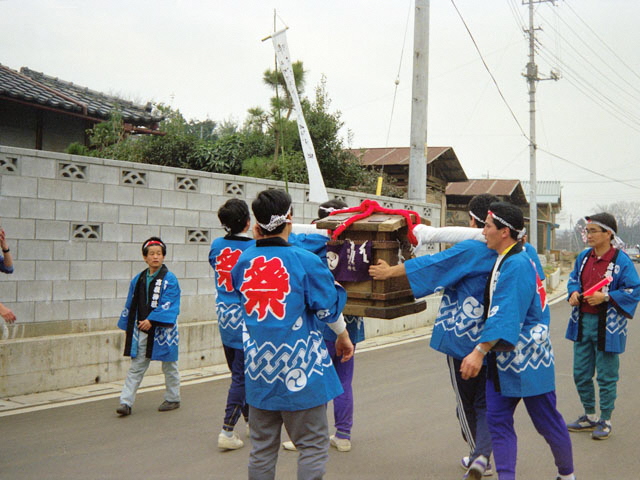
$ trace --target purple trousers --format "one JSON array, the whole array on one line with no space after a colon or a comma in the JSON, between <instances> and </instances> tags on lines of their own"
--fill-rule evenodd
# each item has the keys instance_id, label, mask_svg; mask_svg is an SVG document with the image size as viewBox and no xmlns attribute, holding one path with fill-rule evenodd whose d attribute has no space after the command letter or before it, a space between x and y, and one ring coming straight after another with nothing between
<instances>
[{"instance_id":1,"label":"purple trousers","mask_svg":"<svg viewBox=\"0 0 640 480\"><path fill-rule=\"evenodd\" d=\"M514 427L514 413L518 403L522 400L533 423L538 433L544 437L550 448L560 475L568 475L574 472L571 440L564 420L556 407L556 395L554 391L539 395L528 397L506 397L497 392L491 379L487 379L486 389L487 421L491 435L495 464L499 480L516 480L517 438Z\"/></svg>"},{"instance_id":2,"label":"purple trousers","mask_svg":"<svg viewBox=\"0 0 640 480\"><path fill-rule=\"evenodd\" d=\"M342 363L340 357L336 355L335 342L325 342L330 356L344 391L344 393L333 399L334 419L336 431L336 437L341 438L350 439L353 422L353 416L354 408L352 384L354 369L354 362L355 356L351 358L348 362Z\"/></svg>"},{"instance_id":3,"label":"purple trousers","mask_svg":"<svg viewBox=\"0 0 640 480\"><path fill-rule=\"evenodd\" d=\"M244 368L244 353L243 349L236 349L223 345L226 361L231 373L231 384L229 388L223 426L223 430L228 431L233 431L236 424L241 414L242 414L247 421L249 408L246 402Z\"/></svg>"}]
</instances>

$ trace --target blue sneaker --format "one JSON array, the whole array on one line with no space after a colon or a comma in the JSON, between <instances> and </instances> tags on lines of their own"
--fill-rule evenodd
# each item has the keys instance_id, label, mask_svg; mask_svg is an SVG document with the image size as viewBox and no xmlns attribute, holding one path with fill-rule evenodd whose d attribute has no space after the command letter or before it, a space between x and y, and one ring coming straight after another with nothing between
<instances>
[{"instance_id":1,"label":"blue sneaker","mask_svg":"<svg viewBox=\"0 0 640 480\"><path fill-rule=\"evenodd\" d=\"M592 439L599 440L608 439L611 434L612 430L612 426L609 421L601 420L597 425L596 429L592 433Z\"/></svg>"},{"instance_id":2,"label":"blue sneaker","mask_svg":"<svg viewBox=\"0 0 640 480\"><path fill-rule=\"evenodd\" d=\"M568 430L573 432L577 432L594 431L597 427L599 423L596 421L592 421L586 416L588 415L583 415L573 422L568 424L567 425Z\"/></svg>"}]
</instances>

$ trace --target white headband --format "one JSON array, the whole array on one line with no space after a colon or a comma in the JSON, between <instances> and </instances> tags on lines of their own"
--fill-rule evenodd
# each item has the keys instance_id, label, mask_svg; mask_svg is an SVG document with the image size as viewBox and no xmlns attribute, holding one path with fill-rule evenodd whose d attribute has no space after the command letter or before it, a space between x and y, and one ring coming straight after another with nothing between
<instances>
[{"instance_id":1,"label":"white headband","mask_svg":"<svg viewBox=\"0 0 640 480\"><path fill-rule=\"evenodd\" d=\"M476 220L476 222L480 222L483 226L486 223L485 220L481 219L470 210L469 213L470 216Z\"/></svg>"},{"instance_id":2,"label":"white headband","mask_svg":"<svg viewBox=\"0 0 640 480\"><path fill-rule=\"evenodd\" d=\"M319 209L325 212L330 213L334 211L341 210L333 207L326 207L320 206Z\"/></svg>"},{"instance_id":3,"label":"white headband","mask_svg":"<svg viewBox=\"0 0 640 480\"><path fill-rule=\"evenodd\" d=\"M257 222L259 226L265 230L270 232L274 230L281 225L287 223L291 223L291 220L287 219L287 216L291 213L292 209L292 205L290 205L288 211L283 215L272 215L268 224L264 224Z\"/></svg>"},{"instance_id":4,"label":"white headband","mask_svg":"<svg viewBox=\"0 0 640 480\"><path fill-rule=\"evenodd\" d=\"M523 227L522 229L517 229L500 217L496 215L496 214L489 210L488 213L491 217L498 221L512 230L518 233L517 238L517 240L521 240L524 236L526 233L526 228Z\"/></svg>"},{"instance_id":5,"label":"white headband","mask_svg":"<svg viewBox=\"0 0 640 480\"><path fill-rule=\"evenodd\" d=\"M588 219L586 217L582 219L588 224L596 225L611 233L612 234L611 243L616 248L620 249L624 247L625 243L621 238L617 236L616 232L610 227L600 222ZM583 238L584 242L587 243L586 233ZM585 229L586 231L586 226Z\"/></svg>"}]
</instances>

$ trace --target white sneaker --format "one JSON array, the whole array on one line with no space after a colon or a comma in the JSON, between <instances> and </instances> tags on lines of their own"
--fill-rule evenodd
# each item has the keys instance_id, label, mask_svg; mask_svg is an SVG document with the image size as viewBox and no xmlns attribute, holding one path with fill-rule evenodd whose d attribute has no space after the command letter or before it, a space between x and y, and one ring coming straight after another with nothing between
<instances>
[{"instance_id":1,"label":"white sneaker","mask_svg":"<svg viewBox=\"0 0 640 480\"><path fill-rule=\"evenodd\" d=\"M218 437L218 448L228 450L233 450L242 448L244 445L244 443L238 436L234 431L231 437L226 436L224 433L220 433Z\"/></svg>"},{"instance_id":2,"label":"white sneaker","mask_svg":"<svg viewBox=\"0 0 640 480\"><path fill-rule=\"evenodd\" d=\"M330 442L331 446L335 447L338 451L343 452L349 452L351 449L351 443L349 439L345 439L337 437L333 434L330 438Z\"/></svg>"},{"instance_id":3,"label":"white sneaker","mask_svg":"<svg viewBox=\"0 0 640 480\"><path fill-rule=\"evenodd\" d=\"M461 466L464 470L468 470L470 466L470 457L468 456L463 456L460 463ZM483 474L483 476L491 476L493 475L493 471L492 466L490 461L489 461L485 470Z\"/></svg>"},{"instance_id":4,"label":"white sneaker","mask_svg":"<svg viewBox=\"0 0 640 480\"><path fill-rule=\"evenodd\" d=\"M286 441L282 443L282 447L286 450L291 451L296 451L297 449L293 442L291 441Z\"/></svg>"}]
</instances>

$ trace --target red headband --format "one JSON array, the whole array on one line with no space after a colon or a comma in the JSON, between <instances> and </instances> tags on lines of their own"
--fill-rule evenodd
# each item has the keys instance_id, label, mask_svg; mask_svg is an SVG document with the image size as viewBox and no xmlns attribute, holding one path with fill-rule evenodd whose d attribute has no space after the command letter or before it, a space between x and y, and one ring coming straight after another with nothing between
<instances>
[{"instance_id":1,"label":"red headband","mask_svg":"<svg viewBox=\"0 0 640 480\"><path fill-rule=\"evenodd\" d=\"M166 248L164 243L160 241L155 240L151 240L144 245L144 248L148 248L151 245L159 245L165 248Z\"/></svg>"}]
</instances>

